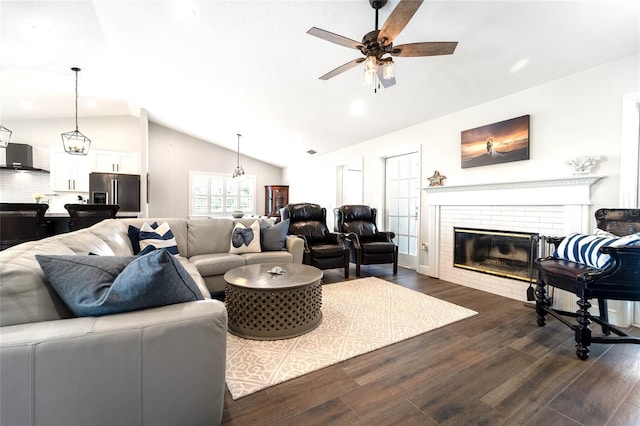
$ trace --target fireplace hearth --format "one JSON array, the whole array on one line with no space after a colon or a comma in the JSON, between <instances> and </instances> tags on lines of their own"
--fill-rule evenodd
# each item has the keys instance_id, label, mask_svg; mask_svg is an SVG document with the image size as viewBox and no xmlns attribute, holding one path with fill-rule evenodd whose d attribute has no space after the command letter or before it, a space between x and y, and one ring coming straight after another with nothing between
<instances>
[{"instance_id":1,"label":"fireplace hearth","mask_svg":"<svg viewBox=\"0 0 640 426\"><path fill-rule=\"evenodd\" d=\"M538 256L538 245L540 238L539 234L527 232L504 231L463 227L454 227L454 267L460 268L522 281L536 281L536 272L533 266L533 262Z\"/></svg>"}]
</instances>

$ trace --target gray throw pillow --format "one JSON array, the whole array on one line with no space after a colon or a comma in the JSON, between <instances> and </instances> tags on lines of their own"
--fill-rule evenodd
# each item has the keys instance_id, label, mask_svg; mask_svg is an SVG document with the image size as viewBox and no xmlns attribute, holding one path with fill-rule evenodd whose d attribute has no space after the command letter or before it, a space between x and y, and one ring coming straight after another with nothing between
<instances>
[{"instance_id":1,"label":"gray throw pillow","mask_svg":"<svg viewBox=\"0 0 640 426\"><path fill-rule=\"evenodd\" d=\"M116 256L78 256L36 255L36 258L53 288L76 316L98 316L144 309L203 299L202 295L193 279L176 258L164 248L139 257L131 256L122 257Z\"/></svg>"},{"instance_id":2,"label":"gray throw pillow","mask_svg":"<svg viewBox=\"0 0 640 426\"><path fill-rule=\"evenodd\" d=\"M274 225L271 224L264 220L260 221L261 243L262 251L281 251L286 250L286 239L289 228L289 218Z\"/></svg>"}]
</instances>

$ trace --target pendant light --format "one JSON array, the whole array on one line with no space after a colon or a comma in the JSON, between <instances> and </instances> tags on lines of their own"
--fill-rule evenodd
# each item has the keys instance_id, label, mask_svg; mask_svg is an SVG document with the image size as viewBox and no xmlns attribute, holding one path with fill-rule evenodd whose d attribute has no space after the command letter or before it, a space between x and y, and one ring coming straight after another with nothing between
<instances>
[{"instance_id":1,"label":"pendant light","mask_svg":"<svg viewBox=\"0 0 640 426\"><path fill-rule=\"evenodd\" d=\"M75 96L75 130L70 132L63 133L61 134L63 145L65 152L74 155L87 155L91 144L91 140L78 131L78 72L82 70L77 67L72 67L71 70L75 72L76 77Z\"/></svg>"},{"instance_id":2,"label":"pendant light","mask_svg":"<svg viewBox=\"0 0 640 426\"><path fill-rule=\"evenodd\" d=\"M8 145L12 134L12 131L5 127L1 125L0 126L0 147L5 149Z\"/></svg>"},{"instance_id":3,"label":"pendant light","mask_svg":"<svg viewBox=\"0 0 640 426\"><path fill-rule=\"evenodd\" d=\"M240 140L241 134L237 134L238 138L237 147L237 165L233 173L232 179L233 178L238 178L244 175L245 174L244 170L242 166L241 167L239 162L240 148Z\"/></svg>"}]
</instances>

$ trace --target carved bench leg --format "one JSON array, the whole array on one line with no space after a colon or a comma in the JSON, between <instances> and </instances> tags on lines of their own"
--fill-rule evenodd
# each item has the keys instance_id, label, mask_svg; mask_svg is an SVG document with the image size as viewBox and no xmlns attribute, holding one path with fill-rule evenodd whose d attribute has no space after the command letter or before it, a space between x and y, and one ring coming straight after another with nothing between
<instances>
[{"instance_id":1,"label":"carved bench leg","mask_svg":"<svg viewBox=\"0 0 640 426\"><path fill-rule=\"evenodd\" d=\"M546 293L545 284L542 279L538 279L536 286L535 297L536 295L536 305L537 321L538 325L542 327L546 324L546 313L545 308L549 307L549 302Z\"/></svg>"},{"instance_id":2,"label":"carved bench leg","mask_svg":"<svg viewBox=\"0 0 640 426\"><path fill-rule=\"evenodd\" d=\"M607 323L609 322L608 315L608 304L606 299L600 298L598 300L598 305L600 314L600 318L603 322ZM603 334L608 336L611 333L609 328L603 325L602 330Z\"/></svg>"},{"instance_id":3,"label":"carved bench leg","mask_svg":"<svg viewBox=\"0 0 640 426\"><path fill-rule=\"evenodd\" d=\"M578 324L575 329L576 353L579 359L586 360L589 356L591 340L591 329L589 325L591 322L590 315L588 311L592 304L581 295L577 303L579 307L576 313L577 315L577 320Z\"/></svg>"}]
</instances>

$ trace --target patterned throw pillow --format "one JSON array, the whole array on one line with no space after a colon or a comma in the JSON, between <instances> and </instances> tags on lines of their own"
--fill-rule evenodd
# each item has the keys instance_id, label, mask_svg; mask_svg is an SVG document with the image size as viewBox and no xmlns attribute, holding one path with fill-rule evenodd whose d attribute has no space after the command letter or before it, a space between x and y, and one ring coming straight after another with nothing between
<instances>
[{"instance_id":1,"label":"patterned throw pillow","mask_svg":"<svg viewBox=\"0 0 640 426\"><path fill-rule=\"evenodd\" d=\"M257 253L261 252L260 237L260 225L258 220L255 220L249 228L245 227L242 223L238 222L234 227L231 236L231 240L229 253L233 253L237 254L244 253Z\"/></svg>"},{"instance_id":2,"label":"patterned throw pillow","mask_svg":"<svg viewBox=\"0 0 640 426\"><path fill-rule=\"evenodd\" d=\"M179 256L179 250L173 233L170 228L169 224L166 221L154 228L153 226L145 222L140 229L139 242L141 251L144 251L147 246L152 246L156 249L164 248L168 250L171 255Z\"/></svg>"},{"instance_id":3,"label":"patterned throw pillow","mask_svg":"<svg viewBox=\"0 0 640 426\"><path fill-rule=\"evenodd\" d=\"M611 260L609 255L600 253L600 248L605 246L620 247L628 245L640 245L640 233L630 235L623 237L605 237L573 233L564 238L560 244L554 256L558 258L584 264L599 269L603 269L610 265Z\"/></svg>"},{"instance_id":4,"label":"patterned throw pillow","mask_svg":"<svg viewBox=\"0 0 640 426\"><path fill-rule=\"evenodd\" d=\"M141 250L140 245L140 228L129 224L128 229L128 235L132 245L133 253L135 254L139 254ZM153 222L150 226L154 229L158 227L157 222Z\"/></svg>"}]
</instances>

